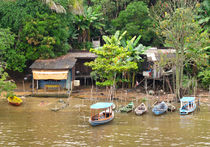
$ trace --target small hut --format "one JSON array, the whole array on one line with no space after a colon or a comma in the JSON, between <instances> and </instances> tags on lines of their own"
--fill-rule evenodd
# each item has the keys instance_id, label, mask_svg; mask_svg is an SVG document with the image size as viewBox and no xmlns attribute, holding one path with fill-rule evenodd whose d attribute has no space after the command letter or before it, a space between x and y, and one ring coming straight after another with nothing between
<instances>
[{"instance_id":1,"label":"small hut","mask_svg":"<svg viewBox=\"0 0 210 147\"><path fill-rule=\"evenodd\" d=\"M74 76L75 70L75 64L77 60L74 58L69 58L69 57L65 55L54 59L41 60L41 59L36 60L30 67L32 70L33 77L32 80L32 89L33 93L34 91L35 84L37 91L40 87L42 90L42 88L46 89L47 88L60 88L67 89L68 91L72 90L73 86L73 82L75 78L75 74ZM36 84L35 83L36 80Z\"/></svg>"},{"instance_id":2,"label":"small hut","mask_svg":"<svg viewBox=\"0 0 210 147\"><path fill-rule=\"evenodd\" d=\"M175 66L174 62L175 60L176 54L174 49L163 49L151 48L145 51L147 52L144 53L147 57L146 65L142 75L145 77L145 87L147 90L147 79L152 79L153 81L153 89L155 89L155 82L156 80L161 81L163 81L163 90L164 88L165 79L168 78L168 76L173 75L175 71ZM169 85L168 85L169 87L171 86ZM171 87L170 90L172 89Z\"/></svg>"}]
</instances>

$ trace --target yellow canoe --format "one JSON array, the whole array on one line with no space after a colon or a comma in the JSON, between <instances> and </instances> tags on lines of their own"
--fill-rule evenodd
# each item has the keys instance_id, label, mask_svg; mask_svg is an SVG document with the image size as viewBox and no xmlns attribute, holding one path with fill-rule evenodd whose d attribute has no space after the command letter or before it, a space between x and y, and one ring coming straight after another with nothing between
<instances>
[{"instance_id":1,"label":"yellow canoe","mask_svg":"<svg viewBox=\"0 0 210 147\"><path fill-rule=\"evenodd\" d=\"M23 101L22 100L22 99L15 96L11 97L8 97L7 99L9 104L10 103L12 105L17 106L21 105Z\"/></svg>"}]
</instances>

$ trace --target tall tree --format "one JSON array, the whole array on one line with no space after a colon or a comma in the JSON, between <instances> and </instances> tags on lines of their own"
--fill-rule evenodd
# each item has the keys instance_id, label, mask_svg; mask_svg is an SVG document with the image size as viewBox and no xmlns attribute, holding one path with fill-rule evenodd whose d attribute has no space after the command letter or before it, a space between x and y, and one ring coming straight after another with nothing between
<instances>
[{"instance_id":1,"label":"tall tree","mask_svg":"<svg viewBox=\"0 0 210 147\"><path fill-rule=\"evenodd\" d=\"M165 38L164 42L165 46L169 46L174 48L175 50L176 48L176 92L177 98L181 98L181 94L180 92L182 88L183 81L183 77L184 63L188 60L187 56L187 52L190 52L190 49L198 50L202 50L206 44L206 41L208 41L208 38L206 30L204 33L198 23L195 20L196 5L197 7L196 3L189 0L182 0L178 1L174 0L169 0L171 1L164 2L160 1L158 2L158 6L154 7L153 6L152 12L151 14L156 22L156 26L157 32L158 35Z\"/></svg>"},{"instance_id":2,"label":"tall tree","mask_svg":"<svg viewBox=\"0 0 210 147\"><path fill-rule=\"evenodd\" d=\"M155 34L153 32L150 28L152 27L152 21L149 16L149 10L147 6L144 2L140 1L136 2L131 2L126 8L126 9L120 12L118 17L112 21L113 25L115 26L117 30L127 31L126 37L131 38L131 36L137 36L141 35L141 42L144 44L151 44L153 38Z\"/></svg>"}]
</instances>

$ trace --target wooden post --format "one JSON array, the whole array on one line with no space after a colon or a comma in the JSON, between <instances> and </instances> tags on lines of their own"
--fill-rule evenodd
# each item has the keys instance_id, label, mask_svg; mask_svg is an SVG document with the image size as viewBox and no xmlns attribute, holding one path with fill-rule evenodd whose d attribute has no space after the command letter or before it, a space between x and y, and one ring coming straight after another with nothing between
<instances>
[{"instance_id":1,"label":"wooden post","mask_svg":"<svg viewBox=\"0 0 210 147\"><path fill-rule=\"evenodd\" d=\"M153 89L155 92L155 78L153 78Z\"/></svg>"},{"instance_id":2,"label":"wooden post","mask_svg":"<svg viewBox=\"0 0 210 147\"><path fill-rule=\"evenodd\" d=\"M32 76L32 93L34 93L34 80Z\"/></svg>"},{"instance_id":3,"label":"wooden post","mask_svg":"<svg viewBox=\"0 0 210 147\"><path fill-rule=\"evenodd\" d=\"M24 79L23 80L23 90L25 93L25 88Z\"/></svg>"},{"instance_id":4,"label":"wooden post","mask_svg":"<svg viewBox=\"0 0 210 147\"><path fill-rule=\"evenodd\" d=\"M98 121L100 117L100 112L98 108Z\"/></svg>"},{"instance_id":5,"label":"wooden post","mask_svg":"<svg viewBox=\"0 0 210 147\"><path fill-rule=\"evenodd\" d=\"M105 119L106 117L106 108L105 110Z\"/></svg>"},{"instance_id":6,"label":"wooden post","mask_svg":"<svg viewBox=\"0 0 210 147\"><path fill-rule=\"evenodd\" d=\"M145 77L145 90L148 95L147 86L147 77Z\"/></svg>"},{"instance_id":7,"label":"wooden post","mask_svg":"<svg viewBox=\"0 0 210 147\"><path fill-rule=\"evenodd\" d=\"M91 120L93 120L92 115L92 109L91 112Z\"/></svg>"},{"instance_id":8,"label":"wooden post","mask_svg":"<svg viewBox=\"0 0 210 147\"><path fill-rule=\"evenodd\" d=\"M163 76L163 91L165 91L165 76Z\"/></svg>"},{"instance_id":9,"label":"wooden post","mask_svg":"<svg viewBox=\"0 0 210 147\"><path fill-rule=\"evenodd\" d=\"M37 88L36 88L38 92L38 79L37 81Z\"/></svg>"}]
</instances>

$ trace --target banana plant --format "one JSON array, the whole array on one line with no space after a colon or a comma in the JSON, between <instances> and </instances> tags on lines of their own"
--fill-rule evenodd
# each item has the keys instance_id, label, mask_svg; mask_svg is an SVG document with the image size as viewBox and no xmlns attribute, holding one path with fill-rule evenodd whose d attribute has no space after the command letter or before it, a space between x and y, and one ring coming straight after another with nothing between
<instances>
[{"instance_id":1,"label":"banana plant","mask_svg":"<svg viewBox=\"0 0 210 147\"><path fill-rule=\"evenodd\" d=\"M100 16L104 15L96 10L93 10L92 7L88 7L84 9L84 14L80 15L75 15L75 18L78 30L82 35L80 36L83 37L79 40L82 40L84 43L87 39L88 41L92 40L90 38L91 34L90 29L100 29L98 30L102 29L103 26L104 28L104 24L100 22L102 21L100 20L104 19Z\"/></svg>"}]
</instances>

